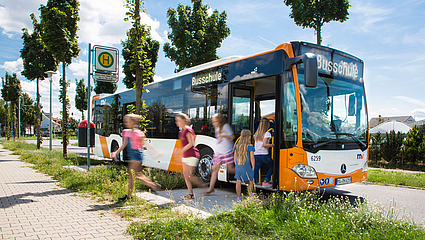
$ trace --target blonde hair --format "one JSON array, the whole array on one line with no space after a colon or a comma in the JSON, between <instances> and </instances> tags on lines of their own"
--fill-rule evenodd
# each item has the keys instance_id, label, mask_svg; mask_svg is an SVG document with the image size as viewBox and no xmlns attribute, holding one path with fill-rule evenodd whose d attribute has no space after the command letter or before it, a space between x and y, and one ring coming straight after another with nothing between
<instances>
[{"instance_id":1,"label":"blonde hair","mask_svg":"<svg viewBox=\"0 0 425 240\"><path fill-rule=\"evenodd\" d=\"M189 116L183 113L179 113L174 117L178 117L184 120L185 121L187 126L191 125L190 124L190 118L188 117Z\"/></svg>"},{"instance_id":2,"label":"blonde hair","mask_svg":"<svg viewBox=\"0 0 425 240\"><path fill-rule=\"evenodd\" d=\"M211 117L217 120L219 128L219 132L220 134L222 133L222 129L223 127L227 122L224 116L222 116L224 115L220 113L216 113Z\"/></svg>"},{"instance_id":3,"label":"blonde hair","mask_svg":"<svg viewBox=\"0 0 425 240\"><path fill-rule=\"evenodd\" d=\"M270 124L269 119L265 118L262 118L260 121L260 123L254 136L254 139L256 142L263 141L265 133L267 132L270 126Z\"/></svg>"},{"instance_id":4,"label":"blonde hair","mask_svg":"<svg viewBox=\"0 0 425 240\"><path fill-rule=\"evenodd\" d=\"M134 124L133 128L138 128L139 126L140 121L142 118L142 116L135 114L126 114L124 117L124 119L128 119L134 123Z\"/></svg>"},{"instance_id":5,"label":"blonde hair","mask_svg":"<svg viewBox=\"0 0 425 240\"><path fill-rule=\"evenodd\" d=\"M243 165L246 163L247 155L247 149L249 144L250 146L251 142L251 131L245 129L241 131L241 135L239 140L236 146L235 151L235 157L237 158L237 162L239 165Z\"/></svg>"}]
</instances>

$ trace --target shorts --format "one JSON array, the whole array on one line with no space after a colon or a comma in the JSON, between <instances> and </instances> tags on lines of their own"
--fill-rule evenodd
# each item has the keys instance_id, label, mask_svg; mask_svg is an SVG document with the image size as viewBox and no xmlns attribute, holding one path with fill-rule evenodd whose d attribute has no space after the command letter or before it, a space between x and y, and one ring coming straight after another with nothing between
<instances>
[{"instance_id":1,"label":"shorts","mask_svg":"<svg viewBox=\"0 0 425 240\"><path fill-rule=\"evenodd\" d=\"M143 150L141 149L137 150L133 149L129 149L127 152L128 156L128 159L131 160L139 161L143 161Z\"/></svg>"},{"instance_id":2,"label":"shorts","mask_svg":"<svg viewBox=\"0 0 425 240\"><path fill-rule=\"evenodd\" d=\"M187 158L182 158L182 162L189 166L196 167L197 167L199 159L195 157L185 157Z\"/></svg>"},{"instance_id":3,"label":"shorts","mask_svg":"<svg viewBox=\"0 0 425 240\"><path fill-rule=\"evenodd\" d=\"M225 154L217 154L219 153L214 154L213 161L213 163L214 165L219 164L217 165L226 164L230 164L234 162L234 160L233 151L231 151Z\"/></svg>"}]
</instances>

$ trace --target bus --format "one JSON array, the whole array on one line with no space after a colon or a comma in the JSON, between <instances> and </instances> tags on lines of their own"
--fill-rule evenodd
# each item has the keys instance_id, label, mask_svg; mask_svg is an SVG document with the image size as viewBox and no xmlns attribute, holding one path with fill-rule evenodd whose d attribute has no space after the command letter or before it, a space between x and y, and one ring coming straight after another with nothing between
<instances>
[{"instance_id":1,"label":"bus","mask_svg":"<svg viewBox=\"0 0 425 240\"><path fill-rule=\"evenodd\" d=\"M192 127L196 133L195 144L201 154L197 170L200 177L207 181L211 173L213 156L216 144L211 118L214 113L219 112L225 115L236 136L245 128L254 133L262 116L268 118L271 123L272 140L275 146L269 150L275 165L272 180L273 186L268 189L290 191L316 189L363 181L367 179L368 153L368 117L363 75L363 60L333 48L303 42L289 42L278 45L275 49L247 57L230 57L217 60L183 70L168 79L147 85L143 93L144 107L147 117L146 135L148 141L162 153L161 157L155 159L145 152L144 166L171 171L182 171L181 159L173 155L174 149L179 148L181 143L178 139L179 128L175 125L174 118L177 113L186 113L190 118ZM95 146L92 152L101 157L106 158L122 144L123 116L136 104L136 90L127 90L122 92L103 96L96 95L93 99L92 119L95 125ZM219 171L218 181L234 182L233 175L227 172L227 166L222 165ZM259 187L268 169L261 169ZM124 153L118 157L120 161L125 161L126 157Z\"/></svg>"}]
</instances>

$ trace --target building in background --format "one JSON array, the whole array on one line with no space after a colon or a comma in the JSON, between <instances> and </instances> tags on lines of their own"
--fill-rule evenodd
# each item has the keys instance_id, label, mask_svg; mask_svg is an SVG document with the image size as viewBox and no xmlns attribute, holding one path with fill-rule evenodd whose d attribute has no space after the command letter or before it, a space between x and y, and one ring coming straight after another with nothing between
<instances>
[{"instance_id":1,"label":"building in background","mask_svg":"<svg viewBox=\"0 0 425 240\"><path fill-rule=\"evenodd\" d=\"M382 123L390 121L394 121L403 123L411 127L411 124L415 125L416 121L415 120L412 116L404 116L386 117L382 117L380 114L378 118L372 118L369 123L369 129L373 128L377 126Z\"/></svg>"}]
</instances>

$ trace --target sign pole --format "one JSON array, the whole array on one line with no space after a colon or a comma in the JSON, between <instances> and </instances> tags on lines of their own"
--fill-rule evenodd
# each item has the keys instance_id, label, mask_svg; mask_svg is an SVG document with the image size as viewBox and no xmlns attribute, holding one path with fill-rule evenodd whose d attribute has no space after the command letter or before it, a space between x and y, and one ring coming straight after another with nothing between
<instances>
[{"instance_id":1,"label":"sign pole","mask_svg":"<svg viewBox=\"0 0 425 240\"><path fill-rule=\"evenodd\" d=\"M87 100L88 98L87 107L87 171L89 171L90 165L90 148L91 144L90 135L90 111L91 103L90 99L91 87L90 83L91 71L91 66L90 68L91 60L91 43L89 43L88 48L88 75L87 94Z\"/></svg>"}]
</instances>

